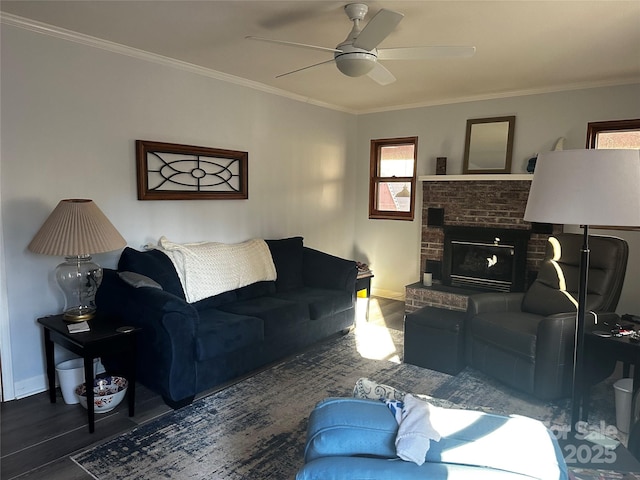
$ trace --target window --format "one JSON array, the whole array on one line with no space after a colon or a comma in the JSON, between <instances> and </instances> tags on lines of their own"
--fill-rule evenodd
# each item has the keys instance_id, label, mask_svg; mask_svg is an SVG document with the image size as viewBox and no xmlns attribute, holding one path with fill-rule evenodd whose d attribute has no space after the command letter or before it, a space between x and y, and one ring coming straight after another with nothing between
<instances>
[{"instance_id":1,"label":"window","mask_svg":"<svg viewBox=\"0 0 640 480\"><path fill-rule=\"evenodd\" d=\"M369 218L376 219L414 220L415 191L416 181L417 137L408 137L404 138L371 140L370 165Z\"/></svg>"},{"instance_id":2,"label":"window","mask_svg":"<svg viewBox=\"0 0 640 480\"><path fill-rule=\"evenodd\" d=\"M588 123L586 148L595 149L640 149L640 119L635 119L631 120L625 120L594 122ZM602 227L594 226L594 228L602 228L618 230L633 230L640 231L640 227Z\"/></svg>"},{"instance_id":3,"label":"window","mask_svg":"<svg viewBox=\"0 0 640 480\"><path fill-rule=\"evenodd\" d=\"M640 149L640 119L635 120L628 120L612 121L594 122L588 123L586 148L605 149Z\"/></svg>"}]
</instances>

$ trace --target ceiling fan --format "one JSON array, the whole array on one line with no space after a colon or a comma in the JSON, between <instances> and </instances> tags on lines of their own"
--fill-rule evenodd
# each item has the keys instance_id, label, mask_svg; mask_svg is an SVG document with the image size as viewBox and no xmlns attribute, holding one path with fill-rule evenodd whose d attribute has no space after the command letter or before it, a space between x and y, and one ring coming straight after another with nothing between
<instances>
[{"instance_id":1,"label":"ceiling fan","mask_svg":"<svg viewBox=\"0 0 640 480\"><path fill-rule=\"evenodd\" d=\"M382 9L362 28L360 24L364 19L368 11L367 4L354 3L348 4L344 7L345 12L353 24L352 30L344 41L332 48L253 36L247 36L248 39L328 52L334 54L332 59L294 70L277 76L278 78L328 63L334 62L342 74L352 77L367 75L379 84L384 85L390 84L396 80L392 73L377 60L418 60L442 57L470 57L474 55L476 49L472 46L430 46L378 49L377 47L394 29L403 18L404 14L390 10Z\"/></svg>"}]
</instances>

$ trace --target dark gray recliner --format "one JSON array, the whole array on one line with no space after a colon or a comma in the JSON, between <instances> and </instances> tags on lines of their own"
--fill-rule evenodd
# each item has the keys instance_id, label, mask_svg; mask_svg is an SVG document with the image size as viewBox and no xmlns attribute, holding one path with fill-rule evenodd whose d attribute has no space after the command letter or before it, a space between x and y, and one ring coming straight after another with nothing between
<instances>
[{"instance_id":1,"label":"dark gray recliner","mask_svg":"<svg viewBox=\"0 0 640 480\"><path fill-rule=\"evenodd\" d=\"M561 234L550 236L545 257L535 281L526 293L489 293L470 296L466 324L466 357L468 365L489 375L514 388L543 399L553 399L571 396L576 307L573 299L578 299L580 257L583 238L581 234ZM601 314L586 313L586 328L593 328L596 321L600 324L607 318L611 321L619 299L626 271L628 248L626 241L615 237L589 236L590 258L586 311ZM585 357L585 380L592 385L606 378L613 372L615 362L591 362Z\"/></svg>"}]
</instances>

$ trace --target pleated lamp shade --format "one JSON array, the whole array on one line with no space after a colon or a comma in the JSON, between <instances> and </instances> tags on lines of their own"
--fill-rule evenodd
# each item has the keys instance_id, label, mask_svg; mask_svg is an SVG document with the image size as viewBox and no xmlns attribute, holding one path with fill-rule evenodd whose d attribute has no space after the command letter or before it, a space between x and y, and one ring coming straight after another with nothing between
<instances>
[{"instance_id":1,"label":"pleated lamp shade","mask_svg":"<svg viewBox=\"0 0 640 480\"><path fill-rule=\"evenodd\" d=\"M64 296L65 303L63 312L65 320L73 322L88 320L94 317L96 312L95 296L102 279L102 268L91 260L91 254L102 253L116 250L125 246L126 241L92 200L80 199L61 200L27 247L30 251L40 254L58 256L64 256L66 261L56 267L55 278Z\"/></svg>"},{"instance_id":2,"label":"pleated lamp shade","mask_svg":"<svg viewBox=\"0 0 640 480\"><path fill-rule=\"evenodd\" d=\"M107 252L123 248L126 244L125 240L95 203L91 200L83 199L66 199L61 201L47 219L28 246L29 250L35 253L58 256L81 256Z\"/></svg>"}]
</instances>

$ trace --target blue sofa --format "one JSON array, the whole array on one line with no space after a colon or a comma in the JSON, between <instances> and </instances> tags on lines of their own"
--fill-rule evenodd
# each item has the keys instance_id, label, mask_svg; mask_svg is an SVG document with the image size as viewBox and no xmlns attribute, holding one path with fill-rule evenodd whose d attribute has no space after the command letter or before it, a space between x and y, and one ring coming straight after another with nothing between
<instances>
[{"instance_id":1,"label":"blue sofa","mask_svg":"<svg viewBox=\"0 0 640 480\"><path fill-rule=\"evenodd\" d=\"M328 398L317 405L310 415L305 450L304 465L297 474L296 480L416 480L421 479L440 480L491 480L510 479L565 480L569 478L566 464L556 440L551 433L541 422L526 417L494 415L476 411L434 407L431 412L431 422L441 434L441 440L432 442L421 465L397 458L395 442L399 425L390 409L382 401L356 398Z\"/></svg>"},{"instance_id":2,"label":"blue sofa","mask_svg":"<svg viewBox=\"0 0 640 480\"><path fill-rule=\"evenodd\" d=\"M142 329L137 338L137 380L161 396L170 407L179 408L192 402L196 394L231 380L298 351L333 334L346 331L353 325L355 316L355 286L357 271L355 262L343 259L304 246L302 237L266 241L277 273L276 281L261 281L191 303L187 303L179 277L170 258L159 250L138 251L127 247L120 257L117 270L105 269L102 283L96 295L96 303L99 310L119 317L124 325L133 325ZM102 359L108 371L117 372L121 367L117 358L107 358ZM138 281L133 283L123 273L133 271Z\"/></svg>"}]
</instances>

